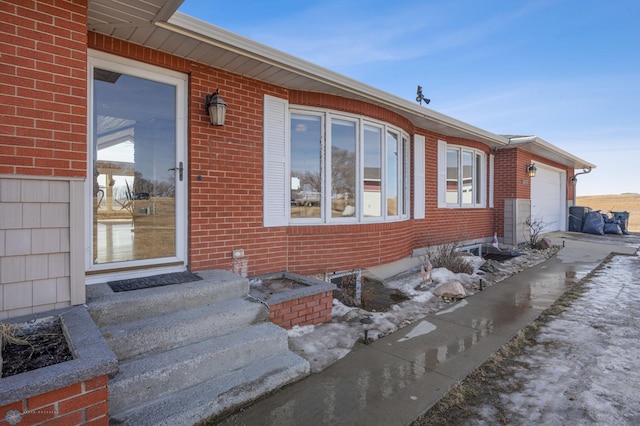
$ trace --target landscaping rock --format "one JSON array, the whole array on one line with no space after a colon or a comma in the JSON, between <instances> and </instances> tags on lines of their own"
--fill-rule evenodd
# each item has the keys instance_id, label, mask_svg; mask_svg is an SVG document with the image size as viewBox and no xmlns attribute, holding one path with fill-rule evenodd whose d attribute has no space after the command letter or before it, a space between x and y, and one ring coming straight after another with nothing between
<instances>
[{"instance_id":1,"label":"landscaping rock","mask_svg":"<svg viewBox=\"0 0 640 426\"><path fill-rule=\"evenodd\" d=\"M489 273L494 273L498 272L502 269L501 264L497 261L490 259L489 258L480 268L480 270Z\"/></svg>"},{"instance_id":2,"label":"landscaping rock","mask_svg":"<svg viewBox=\"0 0 640 426\"><path fill-rule=\"evenodd\" d=\"M456 300L468 297L467 296L466 291L460 282L456 281L454 281L447 283L443 284L435 288L433 292L434 295L445 299L454 299Z\"/></svg>"},{"instance_id":3,"label":"landscaping rock","mask_svg":"<svg viewBox=\"0 0 640 426\"><path fill-rule=\"evenodd\" d=\"M538 249L545 250L550 248L553 246L552 242L548 239L546 238L544 238L538 242L537 247Z\"/></svg>"}]
</instances>

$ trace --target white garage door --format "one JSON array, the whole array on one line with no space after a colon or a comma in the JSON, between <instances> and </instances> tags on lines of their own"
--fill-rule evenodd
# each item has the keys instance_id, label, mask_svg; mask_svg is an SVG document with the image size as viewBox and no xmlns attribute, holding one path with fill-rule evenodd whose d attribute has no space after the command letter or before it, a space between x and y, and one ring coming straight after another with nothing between
<instances>
[{"instance_id":1,"label":"white garage door","mask_svg":"<svg viewBox=\"0 0 640 426\"><path fill-rule=\"evenodd\" d=\"M531 215L534 220L539 220L546 225L543 232L548 232L560 230L566 230L565 220L566 202L566 190L564 178L567 173L537 165L537 171L536 176L531 178Z\"/></svg>"}]
</instances>

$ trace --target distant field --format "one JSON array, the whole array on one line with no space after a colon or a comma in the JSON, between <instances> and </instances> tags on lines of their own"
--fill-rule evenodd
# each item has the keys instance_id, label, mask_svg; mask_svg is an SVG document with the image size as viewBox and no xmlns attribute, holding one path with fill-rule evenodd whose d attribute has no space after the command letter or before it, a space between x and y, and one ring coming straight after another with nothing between
<instances>
[{"instance_id":1,"label":"distant field","mask_svg":"<svg viewBox=\"0 0 640 426\"><path fill-rule=\"evenodd\" d=\"M627 211L630 215L628 227L630 232L640 232L640 194L630 193L624 194L588 196L577 196L576 205L590 207L595 210L600 210L604 213L611 211Z\"/></svg>"}]
</instances>

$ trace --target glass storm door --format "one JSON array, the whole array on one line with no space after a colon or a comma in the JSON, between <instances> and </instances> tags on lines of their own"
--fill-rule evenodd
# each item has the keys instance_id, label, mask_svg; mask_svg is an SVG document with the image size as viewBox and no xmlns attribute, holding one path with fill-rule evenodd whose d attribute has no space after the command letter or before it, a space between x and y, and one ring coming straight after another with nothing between
<instances>
[{"instance_id":1,"label":"glass storm door","mask_svg":"<svg viewBox=\"0 0 640 426\"><path fill-rule=\"evenodd\" d=\"M185 159L181 154L184 150L184 137L181 122L178 118L184 93L180 81L175 82L163 75L157 76L147 71L135 70L135 75L126 72L128 68L94 62L92 69L92 146L93 173L92 204L92 261L89 269L105 270L116 268L165 264L184 260L184 201L186 184Z\"/></svg>"}]
</instances>

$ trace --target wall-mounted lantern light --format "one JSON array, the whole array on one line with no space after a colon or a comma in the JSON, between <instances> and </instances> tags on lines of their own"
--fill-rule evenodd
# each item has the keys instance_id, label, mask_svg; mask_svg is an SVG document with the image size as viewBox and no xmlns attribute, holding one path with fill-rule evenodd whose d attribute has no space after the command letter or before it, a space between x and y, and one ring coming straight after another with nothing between
<instances>
[{"instance_id":1,"label":"wall-mounted lantern light","mask_svg":"<svg viewBox=\"0 0 640 426\"><path fill-rule=\"evenodd\" d=\"M536 176L537 168L535 167L535 163L531 163L526 166L526 172L528 175L528 176L532 178Z\"/></svg>"},{"instance_id":2,"label":"wall-mounted lantern light","mask_svg":"<svg viewBox=\"0 0 640 426\"><path fill-rule=\"evenodd\" d=\"M206 109L206 112L209 116L212 125L217 126L224 126L225 120L227 105L222 99L219 95L219 89L216 89L216 92L210 95L206 95L205 105Z\"/></svg>"},{"instance_id":3,"label":"wall-mounted lantern light","mask_svg":"<svg viewBox=\"0 0 640 426\"><path fill-rule=\"evenodd\" d=\"M570 184L573 186L576 186L578 180L576 176L571 176L569 180L570 180Z\"/></svg>"}]
</instances>

